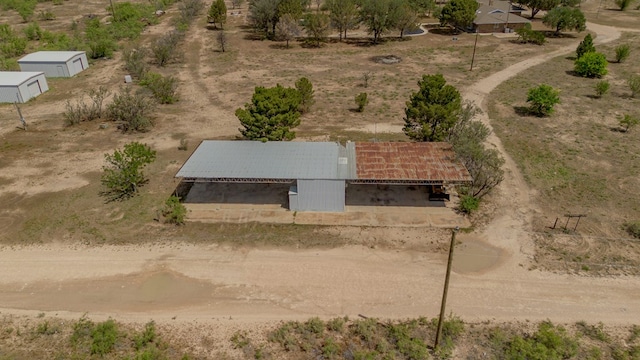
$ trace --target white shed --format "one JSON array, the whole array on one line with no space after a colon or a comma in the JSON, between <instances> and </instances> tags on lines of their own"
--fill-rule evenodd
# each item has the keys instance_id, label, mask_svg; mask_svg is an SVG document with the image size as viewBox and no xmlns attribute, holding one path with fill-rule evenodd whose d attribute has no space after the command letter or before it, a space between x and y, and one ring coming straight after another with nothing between
<instances>
[{"instance_id":1,"label":"white shed","mask_svg":"<svg viewBox=\"0 0 640 360\"><path fill-rule=\"evenodd\" d=\"M46 77L71 77L89 67L85 51L39 51L25 56L17 61L22 71L40 71L44 72Z\"/></svg>"},{"instance_id":2,"label":"white shed","mask_svg":"<svg viewBox=\"0 0 640 360\"><path fill-rule=\"evenodd\" d=\"M26 102L32 98L36 97L49 90L45 76L43 72L34 72L0 71L0 103L10 103L17 102L22 103Z\"/></svg>"}]
</instances>

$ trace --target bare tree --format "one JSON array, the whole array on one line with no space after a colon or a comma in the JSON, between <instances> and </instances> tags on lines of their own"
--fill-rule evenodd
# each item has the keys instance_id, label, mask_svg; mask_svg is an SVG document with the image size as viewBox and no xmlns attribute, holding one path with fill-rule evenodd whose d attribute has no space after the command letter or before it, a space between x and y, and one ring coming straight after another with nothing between
<instances>
[{"instance_id":1,"label":"bare tree","mask_svg":"<svg viewBox=\"0 0 640 360\"><path fill-rule=\"evenodd\" d=\"M289 48L289 41L294 40L301 35L302 30L298 23L298 20L294 18L291 14L284 14L280 19L276 27L276 33L279 38L286 41L286 47Z\"/></svg>"},{"instance_id":2,"label":"bare tree","mask_svg":"<svg viewBox=\"0 0 640 360\"><path fill-rule=\"evenodd\" d=\"M234 9L238 8L243 4L244 0L231 0L232 5L232 9Z\"/></svg>"},{"instance_id":3,"label":"bare tree","mask_svg":"<svg viewBox=\"0 0 640 360\"><path fill-rule=\"evenodd\" d=\"M225 31L222 30L217 32L216 38L219 48L221 52L225 52L226 49L228 45L228 38Z\"/></svg>"}]
</instances>

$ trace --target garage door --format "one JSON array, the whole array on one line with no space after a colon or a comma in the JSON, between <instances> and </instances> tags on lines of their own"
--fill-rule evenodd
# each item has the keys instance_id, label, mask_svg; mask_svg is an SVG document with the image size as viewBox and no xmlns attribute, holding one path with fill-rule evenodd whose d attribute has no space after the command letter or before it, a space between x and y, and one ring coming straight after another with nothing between
<instances>
[{"instance_id":1,"label":"garage door","mask_svg":"<svg viewBox=\"0 0 640 360\"><path fill-rule=\"evenodd\" d=\"M38 80L35 80L27 85L31 97L35 97L41 94L40 86L39 85Z\"/></svg>"},{"instance_id":2,"label":"garage door","mask_svg":"<svg viewBox=\"0 0 640 360\"><path fill-rule=\"evenodd\" d=\"M80 58L73 60L74 74L80 73L79 72L83 71L83 69L82 62Z\"/></svg>"}]
</instances>

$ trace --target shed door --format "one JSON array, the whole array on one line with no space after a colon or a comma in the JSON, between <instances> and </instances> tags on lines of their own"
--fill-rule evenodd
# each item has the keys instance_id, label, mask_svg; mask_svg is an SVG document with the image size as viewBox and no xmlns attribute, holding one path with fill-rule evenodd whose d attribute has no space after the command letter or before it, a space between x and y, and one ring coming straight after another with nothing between
<instances>
[{"instance_id":1,"label":"shed door","mask_svg":"<svg viewBox=\"0 0 640 360\"><path fill-rule=\"evenodd\" d=\"M81 58L80 58L73 60L73 65L76 74L84 70L83 64L82 63Z\"/></svg>"},{"instance_id":2,"label":"shed door","mask_svg":"<svg viewBox=\"0 0 640 360\"><path fill-rule=\"evenodd\" d=\"M65 77L65 74L63 66L59 65L57 67L57 72L59 77Z\"/></svg>"},{"instance_id":3,"label":"shed door","mask_svg":"<svg viewBox=\"0 0 640 360\"><path fill-rule=\"evenodd\" d=\"M38 80L35 80L27 85L31 97L35 97L41 94L40 86L39 85Z\"/></svg>"}]
</instances>

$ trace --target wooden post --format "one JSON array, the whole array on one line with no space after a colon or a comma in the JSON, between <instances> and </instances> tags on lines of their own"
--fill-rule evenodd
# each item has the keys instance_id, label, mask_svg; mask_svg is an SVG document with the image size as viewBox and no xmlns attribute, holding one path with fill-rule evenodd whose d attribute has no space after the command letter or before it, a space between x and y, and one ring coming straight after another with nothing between
<instances>
[{"instance_id":1,"label":"wooden post","mask_svg":"<svg viewBox=\"0 0 640 360\"><path fill-rule=\"evenodd\" d=\"M452 232L450 247L445 280L440 312L435 341L434 345L434 349L437 349L439 342L441 334L445 311L450 277L451 268L454 250L455 242L455 236L460 227L456 227Z\"/></svg>"},{"instance_id":2,"label":"wooden post","mask_svg":"<svg viewBox=\"0 0 640 360\"><path fill-rule=\"evenodd\" d=\"M552 228L553 229L555 229L559 218L556 218L556 219Z\"/></svg>"},{"instance_id":3,"label":"wooden post","mask_svg":"<svg viewBox=\"0 0 640 360\"><path fill-rule=\"evenodd\" d=\"M477 29L476 30L476 37L475 39L473 51L471 64L470 71L474 70L473 69L473 67L475 56L477 43L478 39L478 35L479 33Z\"/></svg>"},{"instance_id":4,"label":"wooden post","mask_svg":"<svg viewBox=\"0 0 640 360\"><path fill-rule=\"evenodd\" d=\"M27 131L27 125L25 120L22 114L17 102L14 102L14 104L17 110L19 117L19 119L23 127L23 130Z\"/></svg>"}]
</instances>

